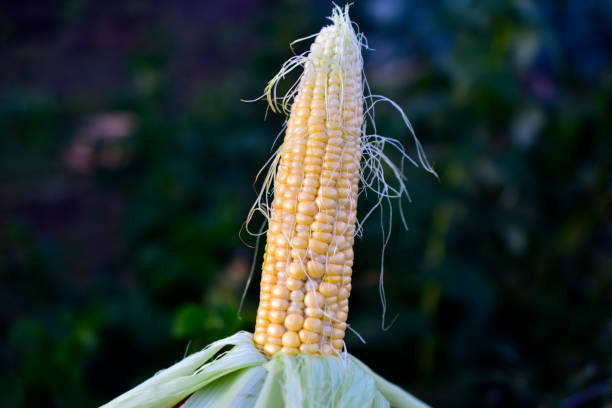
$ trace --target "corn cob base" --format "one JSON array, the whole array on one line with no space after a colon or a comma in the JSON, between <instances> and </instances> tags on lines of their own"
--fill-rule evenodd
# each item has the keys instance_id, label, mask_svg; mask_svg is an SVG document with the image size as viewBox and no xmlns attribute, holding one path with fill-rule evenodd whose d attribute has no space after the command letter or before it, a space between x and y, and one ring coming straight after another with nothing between
<instances>
[{"instance_id":1,"label":"corn cob base","mask_svg":"<svg viewBox=\"0 0 612 408\"><path fill-rule=\"evenodd\" d=\"M333 406L338 408L371 407L426 408L425 404L395 385L388 382L376 374L361 362L349 354L345 354L340 357L306 354L291 356L284 353L278 353L268 360L256 347L251 333L239 332L232 336L214 343L157 374L140 385L111 401L101 408L126 408L130 407L167 408L239 407L244 408L320 407ZM220 351L228 347L232 349L219 355Z\"/></svg>"}]
</instances>

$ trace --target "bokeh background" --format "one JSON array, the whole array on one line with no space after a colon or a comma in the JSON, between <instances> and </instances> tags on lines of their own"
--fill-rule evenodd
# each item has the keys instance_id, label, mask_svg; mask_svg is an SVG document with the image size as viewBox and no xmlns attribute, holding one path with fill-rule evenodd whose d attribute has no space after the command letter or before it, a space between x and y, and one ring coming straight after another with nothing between
<instances>
[{"instance_id":1,"label":"bokeh background","mask_svg":"<svg viewBox=\"0 0 612 408\"><path fill-rule=\"evenodd\" d=\"M44 1L4 1L0 7L0 405L7 407L82 407L99 405L210 342L241 329L253 330L259 279L250 288L239 320L238 306L254 253L238 236L255 194L252 183L264 162L285 117L267 112L263 102L249 104L239 101L256 97L290 54L289 42L318 31L331 11L331 2L269 1ZM364 51L365 69L374 92L388 96L405 109L440 176L440 182L421 169L406 168L412 203L404 205L409 231L396 216L385 258L385 278L390 319L399 316L390 330L383 331L377 283L381 250L380 217L371 217L357 246L350 323L367 342L347 333L348 349L380 373L436 407L508 406L591 407L612 405L612 147L612 3L595 0L539 1L526 0L444 1L358 0L350 12L375 51ZM397 112L378 104L377 120L381 133L399 139L414 153L410 138ZM372 198L361 197L360 208L368 208ZM242 239L252 246L255 240L243 232Z\"/></svg>"}]
</instances>

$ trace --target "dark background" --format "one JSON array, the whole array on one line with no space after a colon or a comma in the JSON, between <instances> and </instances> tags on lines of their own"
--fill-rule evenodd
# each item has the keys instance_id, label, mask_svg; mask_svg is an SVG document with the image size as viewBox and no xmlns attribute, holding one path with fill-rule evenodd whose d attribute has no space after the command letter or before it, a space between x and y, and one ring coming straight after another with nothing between
<instances>
[{"instance_id":1,"label":"dark background","mask_svg":"<svg viewBox=\"0 0 612 408\"><path fill-rule=\"evenodd\" d=\"M239 230L256 196L252 184L285 117L268 113L263 102L248 104L239 100L257 97L290 54L289 42L320 30L331 10L330 2L200 1L21 1L3 2L0 8L0 405L7 407L83 407L101 404L212 341L242 329L253 330L259 274L249 291L241 321L236 314L254 251L240 241ZM364 51L366 73L374 92L390 97L405 109L442 181L417 168L406 168L413 203L404 205L410 230L404 231L397 215L385 260L385 277L390 317L400 316L389 331L381 331L381 307L377 289L381 243L379 217L371 217L357 246L349 323L368 341L364 346L354 334L347 334L348 349L375 370L436 407L508 406L573 407L612 405L612 219L611 215L612 5L598 0L544 1L444 1L358 0L350 12L376 51ZM415 149L398 114L379 104L377 119L381 133L401 140L412 154ZM359 200L362 213L372 202L364 197ZM254 238L241 234L250 245Z\"/></svg>"}]
</instances>

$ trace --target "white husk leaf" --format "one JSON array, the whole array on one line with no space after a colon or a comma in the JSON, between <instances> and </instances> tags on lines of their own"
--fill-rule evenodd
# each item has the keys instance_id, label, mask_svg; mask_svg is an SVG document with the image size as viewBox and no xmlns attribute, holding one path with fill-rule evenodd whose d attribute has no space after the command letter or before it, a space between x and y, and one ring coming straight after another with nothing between
<instances>
[{"instance_id":1,"label":"white husk leaf","mask_svg":"<svg viewBox=\"0 0 612 408\"><path fill-rule=\"evenodd\" d=\"M294 357L279 352L269 360L254 346L251 333L239 332L232 336L218 341L186 358L103 406L103 408L171 408L188 396L181 408L228 407L246 407L265 408L286 407L293 408L338 407L389 407L424 408L428 406L376 374L356 358L348 354L339 357L302 354ZM218 354L224 347L231 347L228 351Z\"/></svg>"}]
</instances>

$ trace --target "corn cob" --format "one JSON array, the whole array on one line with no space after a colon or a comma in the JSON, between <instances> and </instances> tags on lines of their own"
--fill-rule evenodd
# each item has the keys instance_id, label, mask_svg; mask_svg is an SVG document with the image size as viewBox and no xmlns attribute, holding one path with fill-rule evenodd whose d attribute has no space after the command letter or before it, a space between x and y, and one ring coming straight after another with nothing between
<instances>
[{"instance_id":1,"label":"corn cob","mask_svg":"<svg viewBox=\"0 0 612 408\"><path fill-rule=\"evenodd\" d=\"M301 353L324 354L336 354L342 351L348 311L348 299L350 294L358 185L360 176L361 144L361 130L363 119L362 61L359 42L346 15L334 14L333 24L321 29L304 60L304 71L298 86L298 91L291 108L276 174L261 282L260 297L254 339L259 348L271 356L280 351L290 355Z\"/></svg>"},{"instance_id":2,"label":"corn cob","mask_svg":"<svg viewBox=\"0 0 612 408\"><path fill-rule=\"evenodd\" d=\"M353 31L347 7L343 10L336 6L332 16L333 25L321 30L308 54L291 58L267 87L268 101L275 110L277 81L298 65L304 68L291 109L283 144L273 159L262 190L247 219L247 227L255 211L262 211L269 221L255 334L240 332L218 341L184 359L108 403L105 408L191 406L229 406L262 407L291 406L314 407L324 406L349 407L357 406L427 408L425 404L376 374L359 360L346 352L341 359L332 356L343 351L353 260L353 245L357 221L356 206L359 181L363 180L362 188L372 190L380 200L361 219L362 223L383 200L407 195L401 170L384 154L385 143L398 150L402 157L417 165L405 152L399 142L376 134L368 135L362 129L363 115L373 121L373 107L378 102L388 102L399 111L413 135L420 161L425 169L434 174L406 116L396 103L380 95L363 96L361 46L365 38ZM384 178L383 162L399 182L397 187L390 186ZM274 180L274 199L271 206L267 202L269 188ZM283 110L294 93L293 88L283 99ZM365 175L359 170L363 151Z\"/></svg>"}]
</instances>

